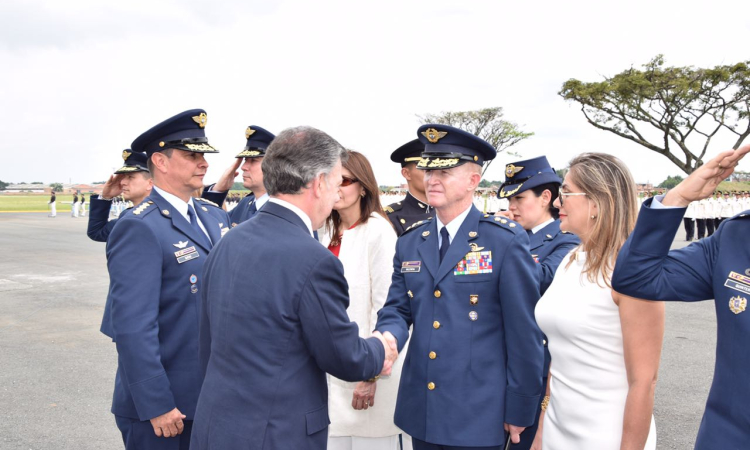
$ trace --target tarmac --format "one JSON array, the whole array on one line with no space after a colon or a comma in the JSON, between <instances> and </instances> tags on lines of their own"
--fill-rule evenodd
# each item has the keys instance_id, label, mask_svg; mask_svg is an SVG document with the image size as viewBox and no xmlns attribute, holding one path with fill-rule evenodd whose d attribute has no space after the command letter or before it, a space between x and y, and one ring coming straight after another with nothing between
<instances>
[{"instance_id":1,"label":"tarmac","mask_svg":"<svg viewBox=\"0 0 750 450\"><path fill-rule=\"evenodd\" d=\"M110 409L117 359L115 345L99 331L108 285L104 243L92 242L86 235L88 218L71 218L69 214L59 214L54 220L43 213L6 213L0 215L0 249L5 256L0 262L0 450L83 450L122 449L123 444ZM658 449L692 449L703 412L713 373L716 333L714 301L691 303L668 303L665 336L655 403ZM685 246L684 234L681 229L673 243L673 248Z\"/></svg>"}]
</instances>

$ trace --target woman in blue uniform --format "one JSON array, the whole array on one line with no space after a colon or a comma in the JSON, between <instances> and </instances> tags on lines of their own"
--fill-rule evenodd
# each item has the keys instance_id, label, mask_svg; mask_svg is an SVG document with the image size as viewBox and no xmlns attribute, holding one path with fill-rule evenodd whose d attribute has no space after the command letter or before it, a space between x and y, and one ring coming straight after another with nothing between
<instances>
[{"instance_id":1,"label":"woman in blue uniform","mask_svg":"<svg viewBox=\"0 0 750 450\"><path fill-rule=\"evenodd\" d=\"M497 214L505 216L519 223L529 234L531 254L537 264L537 273L540 284L540 293L543 294L552 282L556 269L565 256L574 248L580 244L580 240L574 235L560 230L559 211L552 205L558 196L562 182L548 162L545 156L506 164L506 179L498 192L498 198L509 200L509 209ZM531 447L538 425L538 418L541 408L540 404L537 413L537 422L522 433L520 443L511 445L512 450L527 450ZM550 362L550 357L545 338L544 386L546 386Z\"/></svg>"}]
</instances>

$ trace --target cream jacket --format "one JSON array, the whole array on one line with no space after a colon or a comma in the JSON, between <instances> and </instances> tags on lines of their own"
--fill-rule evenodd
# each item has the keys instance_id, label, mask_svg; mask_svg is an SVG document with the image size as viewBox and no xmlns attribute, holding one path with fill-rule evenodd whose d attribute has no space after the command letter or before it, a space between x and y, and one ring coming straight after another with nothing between
<instances>
[{"instance_id":1,"label":"cream jacket","mask_svg":"<svg viewBox=\"0 0 750 450\"><path fill-rule=\"evenodd\" d=\"M345 276L349 287L350 304L347 310L350 319L358 324L361 337L366 338L371 336L377 321L377 313L383 306L386 300L393 272L393 261L397 236L390 222L379 214L373 213L367 223L358 225L353 229L344 231L339 257L344 267ZM354 389L357 383L343 381L329 375L329 415L331 422L329 429L329 436L385 437L398 434L402 431L395 425L393 420L400 375L406 352L406 345L393 368L390 378L378 380L374 405L366 410L354 410L351 405ZM327 247L332 237L324 232L319 234L321 243Z\"/></svg>"}]
</instances>

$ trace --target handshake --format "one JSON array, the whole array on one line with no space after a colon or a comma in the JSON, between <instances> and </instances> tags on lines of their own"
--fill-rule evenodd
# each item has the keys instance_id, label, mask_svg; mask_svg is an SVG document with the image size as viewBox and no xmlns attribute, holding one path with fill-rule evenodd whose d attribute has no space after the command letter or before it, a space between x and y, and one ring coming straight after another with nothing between
<instances>
[{"instance_id":1,"label":"handshake","mask_svg":"<svg viewBox=\"0 0 750 450\"><path fill-rule=\"evenodd\" d=\"M379 331L374 331L372 336L379 339L383 345L385 350L385 356L383 368L380 374L382 376L389 376L393 365L398 357L398 351L397 340L391 333L387 331L381 334Z\"/></svg>"}]
</instances>

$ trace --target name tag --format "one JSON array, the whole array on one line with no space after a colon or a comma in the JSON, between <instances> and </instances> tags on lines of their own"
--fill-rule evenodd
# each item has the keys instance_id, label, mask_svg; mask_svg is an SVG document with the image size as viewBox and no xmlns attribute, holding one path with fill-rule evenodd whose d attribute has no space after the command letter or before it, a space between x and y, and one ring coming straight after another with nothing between
<instances>
[{"instance_id":1,"label":"name tag","mask_svg":"<svg viewBox=\"0 0 750 450\"><path fill-rule=\"evenodd\" d=\"M492 273L492 258L491 251L479 251L477 252L469 252L457 265L454 271L454 275L458 276L461 275L470 275Z\"/></svg>"},{"instance_id":2,"label":"name tag","mask_svg":"<svg viewBox=\"0 0 750 450\"><path fill-rule=\"evenodd\" d=\"M199 258L200 254L199 254L194 246L193 246L174 252L176 259L179 264L189 261L193 259Z\"/></svg>"},{"instance_id":3,"label":"name tag","mask_svg":"<svg viewBox=\"0 0 750 450\"><path fill-rule=\"evenodd\" d=\"M737 291L742 292L746 294L750 294L750 286L741 283L733 280L727 279L725 282L724 286Z\"/></svg>"},{"instance_id":4,"label":"name tag","mask_svg":"<svg viewBox=\"0 0 750 450\"><path fill-rule=\"evenodd\" d=\"M403 263L402 261L401 273L403 273L420 272L421 268L421 261L404 261Z\"/></svg>"}]
</instances>

